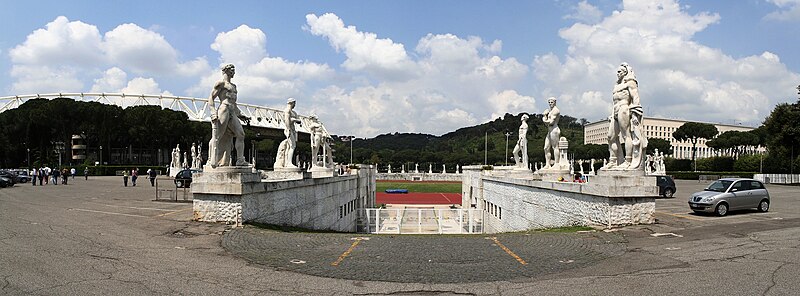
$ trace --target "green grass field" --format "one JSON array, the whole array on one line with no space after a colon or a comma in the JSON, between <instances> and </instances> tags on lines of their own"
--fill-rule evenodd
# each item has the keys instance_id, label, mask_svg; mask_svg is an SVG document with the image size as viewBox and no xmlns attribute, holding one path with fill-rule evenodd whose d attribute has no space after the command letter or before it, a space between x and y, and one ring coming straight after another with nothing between
<instances>
[{"instance_id":1,"label":"green grass field","mask_svg":"<svg viewBox=\"0 0 800 296\"><path fill-rule=\"evenodd\" d=\"M383 192L387 189L407 189L411 192L432 193L461 193L461 183L446 183L422 182L418 183L412 182L391 182L377 181L376 186L377 192Z\"/></svg>"}]
</instances>

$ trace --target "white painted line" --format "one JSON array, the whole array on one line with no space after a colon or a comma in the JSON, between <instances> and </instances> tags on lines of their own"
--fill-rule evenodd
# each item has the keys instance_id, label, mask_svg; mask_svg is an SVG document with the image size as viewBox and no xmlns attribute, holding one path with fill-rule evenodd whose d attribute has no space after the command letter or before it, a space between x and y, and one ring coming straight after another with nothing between
<instances>
[{"instance_id":1,"label":"white painted line","mask_svg":"<svg viewBox=\"0 0 800 296\"><path fill-rule=\"evenodd\" d=\"M663 237L667 236L676 237L682 237L684 236L672 233L653 233L649 235L655 237Z\"/></svg>"},{"instance_id":2,"label":"white painted line","mask_svg":"<svg viewBox=\"0 0 800 296\"><path fill-rule=\"evenodd\" d=\"M120 213L112 212L99 211L86 209L70 208L67 210L72 210L88 212L99 213L113 215L118 215L134 217L151 218L147 216L146 216L131 214Z\"/></svg>"},{"instance_id":3,"label":"white painted line","mask_svg":"<svg viewBox=\"0 0 800 296\"><path fill-rule=\"evenodd\" d=\"M101 204L110 207L125 208L141 210L146 210L163 211L167 212L169 211L173 211L176 209L172 209L152 208L147 208L137 207L121 206L115 205Z\"/></svg>"}]
</instances>

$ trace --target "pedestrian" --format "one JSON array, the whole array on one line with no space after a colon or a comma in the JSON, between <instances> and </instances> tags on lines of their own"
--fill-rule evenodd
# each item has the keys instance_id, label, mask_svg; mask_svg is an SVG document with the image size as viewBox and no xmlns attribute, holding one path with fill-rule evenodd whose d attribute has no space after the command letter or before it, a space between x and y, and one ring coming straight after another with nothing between
<instances>
[{"instance_id":1,"label":"pedestrian","mask_svg":"<svg viewBox=\"0 0 800 296\"><path fill-rule=\"evenodd\" d=\"M58 181L60 176L60 172L58 169L54 169L53 171L52 169L52 184L54 185L58 185Z\"/></svg>"},{"instance_id":2,"label":"pedestrian","mask_svg":"<svg viewBox=\"0 0 800 296\"><path fill-rule=\"evenodd\" d=\"M68 185L68 181L70 174L70 172L72 171L65 168L62 171L62 184L64 185Z\"/></svg>"},{"instance_id":3,"label":"pedestrian","mask_svg":"<svg viewBox=\"0 0 800 296\"><path fill-rule=\"evenodd\" d=\"M31 178L33 186L37 186L36 185L38 174L38 170L37 168L33 168L31 171Z\"/></svg>"},{"instance_id":4,"label":"pedestrian","mask_svg":"<svg viewBox=\"0 0 800 296\"><path fill-rule=\"evenodd\" d=\"M128 181L128 171L126 168L123 172L123 178L124 186L127 187Z\"/></svg>"},{"instance_id":5,"label":"pedestrian","mask_svg":"<svg viewBox=\"0 0 800 296\"><path fill-rule=\"evenodd\" d=\"M151 186L152 187L154 187L155 180L157 175L157 173L155 169L148 169L148 175L150 180Z\"/></svg>"},{"instance_id":6,"label":"pedestrian","mask_svg":"<svg viewBox=\"0 0 800 296\"><path fill-rule=\"evenodd\" d=\"M138 177L138 168L134 168L131 172L131 174L132 186L136 186L136 182Z\"/></svg>"},{"instance_id":7,"label":"pedestrian","mask_svg":"<svg viewBox=\"0 0 800 296\"><path fill-rule=\"evenodd\" d=\"M87 166L84 170L84 171L85 180L89 180L88 179L89 170Z\"/></svg>"},{"instance_id":8,"label":"pedestrian","mask_svg":"<svg viewBox=\"0 0 800 296\"><path fill-rule=\"evenodd\" d=\"M47 166L46 166L42 169L44 169L44 181L45 185L48 185L50 180L50 176L52 172L52 170Z\"/></svg>"},{"instance_id":9,"label":"pedestrian","mask_svg":"<svg viewBox=\"0 0 800 296\"><path fill-rule=\"evenodd\" d=\"M42 186L43 186L44 179L46 179L45 175L45 171L44 168L40 168L38 173L39 173L38 177L39 181L39 185Z\"/></svg>"},{"instance_id":10,"label":"pedestrian","mask_svg":"<svg viewBox=\"0 0 800 296\"><path fill-rule=\"evenodd\" d=\"M71 175L73 180L74 180L76 173L77 172L75 168L73 167L72 169L71 167L70 174Z\"/></svg>"}]
</instances>

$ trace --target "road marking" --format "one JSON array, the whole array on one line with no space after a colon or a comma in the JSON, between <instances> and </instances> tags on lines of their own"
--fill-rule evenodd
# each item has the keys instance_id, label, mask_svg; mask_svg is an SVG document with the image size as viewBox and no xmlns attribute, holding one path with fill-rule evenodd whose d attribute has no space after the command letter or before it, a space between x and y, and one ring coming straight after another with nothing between
<instances>
[{"instance_id":1,"label":"road marking","mask_svg":"<svg viewBox=\"0 0 800 296\"><path fill-rule=\"evenodd\" d=\"M172 209L153 208L132 207L128 206L121 206L115 205L101 204L103 205L111 207L125 208L141 210L145 210L164 211L172 211Z\"/></svg>"},{"instance_id":2,"label":"road marking","mask_svg":"<svg viewBox=\"0 0 800 296\"><path fill-rule=\"evenodd\" d=\"M134 217L150 218L152 217L146 216L132 214L129 214L113 212L100 211L85 209L73 208L69 208L69 210L73 210L80 211L98 213L113 215L118 215Z\"/></svg>"},{"instance_id":3,"label":"road marking","mask_svg":"<svg viewBox=\"0 0 800 296\"><path fill-rule=\"evenodd\" d=\"M338 266L355 248L362 240L361 238L355 238L354 241L348 250L347 250L339 256L337 260L330 264L333 266Z\"/></svg>"},{"instance_id":4,"label":"road marking","mask_svg":"<svg viewBox=\"0 0 800 296\"><path fill-rule=\"evenodd\" d=\"M183 209L170 212L162 214L157 215L154 217L162 217L170 215L181 212L183 212L188 210L192 210L192 208L185 208L187 209Z\"/></svg>"},{"instance_id":5,"label":"road marking","mask_svg":"<svg viewBox=\"0 0 800 296\"><path fill-rule=\"evenodd\" d=\"M498 246L502 249L508 254L515 259L521 264L523 265L527 265L527 262L526 262L520 257L501 243L497 239L496 237L491 237L490 239Z\"/></svg>"},{"instance_id":6,"label":"road marking","mask_svg":"<svg viewBox=\"0 0 800 296\"><path fill-rule=\"evenodd\" d=\"M702 219L685 215L665 212L656 211L655 213L668 215L676 217L681 218L698 221L705 221L705 219Z\"/></svg>"}]
</instances>

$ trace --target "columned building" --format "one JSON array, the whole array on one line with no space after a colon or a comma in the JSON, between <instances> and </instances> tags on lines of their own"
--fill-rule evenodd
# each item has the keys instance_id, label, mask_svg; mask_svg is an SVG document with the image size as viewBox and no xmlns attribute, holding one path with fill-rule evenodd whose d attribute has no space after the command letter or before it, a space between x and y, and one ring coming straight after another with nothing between
<instances>
[{"instance_id":1,"label":"columned building","mask_svg":"<svg viewBox=\"0 0 800 296\"><path fill-rule=\"evenodd\" d=\"M692 155L692 144L690 140L682 141L677 141L672 135L680 126L689 121L673 119L669 119L649 117L644 117L643 122L645 138L655 138L667 140L672 144L673 152L673 157L679 159L691 159ZM609 119L591 123L584 126L584 144L608 144L608 139ZM708 147L705 144L707 140L703 139L699 139L697 143L697 158L728 155L727 153L718 151ZM715 125L720 134L727 131L739 131L744 132L756 129L753 127L715 123L709 123ZM762 153L766 150L762 147L759 147L755 150Z\"/></svg>"}]
</instances>

